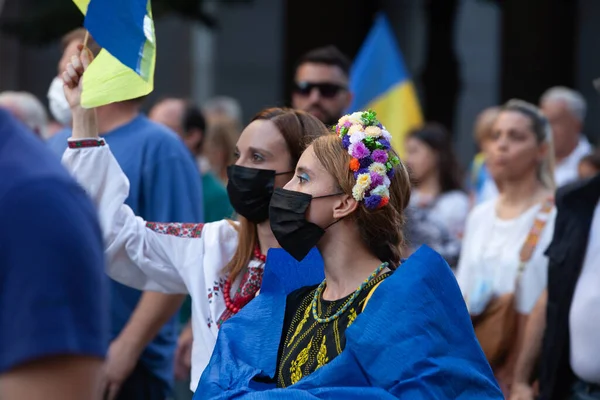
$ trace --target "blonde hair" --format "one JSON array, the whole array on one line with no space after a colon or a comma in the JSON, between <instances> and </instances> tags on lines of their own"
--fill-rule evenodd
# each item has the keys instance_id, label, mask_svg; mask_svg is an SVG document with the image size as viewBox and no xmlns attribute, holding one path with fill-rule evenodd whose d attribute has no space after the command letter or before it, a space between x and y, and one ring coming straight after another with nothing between
<instances>
[{"instance_id":1,"label":"blonde hair","mask_svg":"<svg viewBox=\"0 0 600 400\"><path fill-rule=\"evenodd\" d=\"M518 99L509 100L502 108L500 112L518 112L530 119L533 132L539 145L540 144L546 144L548 147L544 158L538 168L538 178L546 188L554 191L556 188L554 177L555 160L552 131L549 122L539 108L532 104Z\"/></svg>"},{"instance_id":2,"label":"blonde hair","mask_svg":"<svg viewBox=\"0 0 600 400\"><path fill-rule=\"evenodd\" d=\"M236 121L223 118L213 123L208 125L204 140L204 145L208 144L224 150L228 158L224 161L226 166L235 163L235 147L240 134L240 131Z\"/></svg>"},{"instance_id":3,"label":"blonde hair","mask_svg":"<svg viewBox=\"0 0 600 400\"><path fill-rule=\"evenodd\" d=\"M380 260L389 262L391 268L398 266L400 262L405 241L403 230L405 219L404 211L409 203L411 188L410 178L406 168L401 161L395 168L389 189L390 199L387 205L375 210L369 210L362 201L353 215L359 230L361 238L365 244ZM341 192L352 195L352 189L356 182L354 175L349 167L351 157L343 147L340 138L335 135L331 135L318 138L313 142L312 146L316 156L325 169L332 174Z\"/></svg>"},{"instance_id":4,"label":"blonde hair","mask_svg":"<svg viewBox=\"0 0 600 400\"><path fill-rule=\"evenodd\" d=\"M501 110L501 107L493 106L495 107L490 107L483 110L477 115L474 126L474 138L480 147L482 143L486 138L488 138L493 128L493 126Z\"/></svg>"}]
</instances>

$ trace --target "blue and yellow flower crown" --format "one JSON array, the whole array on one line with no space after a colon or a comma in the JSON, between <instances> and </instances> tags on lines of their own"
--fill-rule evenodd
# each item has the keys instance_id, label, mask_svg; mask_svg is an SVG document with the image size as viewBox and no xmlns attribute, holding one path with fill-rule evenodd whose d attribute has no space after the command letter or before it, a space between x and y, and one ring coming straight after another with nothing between
<instances>
[{"instance_id":1,"label":"blue and yellow flower crown","mask_svg":"<svg viewBox=\"0 0 600 400\"><path fill-rule=\"evenodd\" d=\"M353 197L358 201L363 201L367 209L375 210L388 204L390 195L389 188L391 183L390 179L394 176L394 167L400 163L399 159L393 152L391 148L391 135L377 119L374 111L369 110L365 112L356 112L352 114L346 115L339 119L335 129L341 140L343 146L352 157L349 166L350 170L354 172L356 183L352 190Z\"/></svg>"}]
</instances>

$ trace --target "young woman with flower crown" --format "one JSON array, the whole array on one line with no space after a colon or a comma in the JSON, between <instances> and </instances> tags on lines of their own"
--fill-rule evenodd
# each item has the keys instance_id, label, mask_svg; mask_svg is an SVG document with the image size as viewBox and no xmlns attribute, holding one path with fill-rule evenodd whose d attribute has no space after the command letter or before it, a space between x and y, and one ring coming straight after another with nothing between
<instances>
[{"instance_id":1,"label":"young woman with flower crown","mask_svg":"<svg viewBox=\"0 0 600 400\"><path fill-rule=\"evenodd\" d=\"M228 169L228 190L232 204L240 216L239 223L226 220L205 224L168 223L164 224L147 222L136 216L124 202L128 195L129 183L111 153L108 145L97 134L95 110L84 110L80 105L81 89L81 76L91 61L91 56L86 50L78 57L73 57L64 74L65 92L73 111L73 135L62 161L97 204L102 225L108 258L107 274L120 283L139 289L173 293L189 293L192 298L192 326L194 337L192 356L192 370L191 389L195 389L200 376L209 359L221 324L235 314L256 296L261 284L266 253L268 249L278 246L268 223L268 208L273 189L284 185L293 175L294 167L306 145L314 137L329 133L319 120L304 112L284 109L268 109L258 114L242 133L236 145L237 162ZM318 272L312 276L322 277L321 263L314 265ZM307 273L306 279L311 279L311 274Z\"/></svg>"},{"instance_id":2,"label":"young woman with flower crown","mask_svg":"<svg viewBox=\"0 0 600 400\"><path fill-rule=\"evenodd\" d=\"M199 399L261 399L265 398L334 399L503 399L475 336L469 316L453 274L440 255L428 248L422 248L401 264L400 252L405 209L410 198L410 180L406 169L390 146L390 136L372 111L342 117L336 128L337 134L318 138L303 153L296 167L296 176L283 188L275 189L270 206L270 224L277 240L288 253L301 261L315 244L323 255L326 278L319 285L295 287L277 277L286 266L276 265L266 271L260 295L234 319L221 329L213 356L200 381L195 397ZM255 340L239 341L239 332Z\"/></svg>"}]
</instances>

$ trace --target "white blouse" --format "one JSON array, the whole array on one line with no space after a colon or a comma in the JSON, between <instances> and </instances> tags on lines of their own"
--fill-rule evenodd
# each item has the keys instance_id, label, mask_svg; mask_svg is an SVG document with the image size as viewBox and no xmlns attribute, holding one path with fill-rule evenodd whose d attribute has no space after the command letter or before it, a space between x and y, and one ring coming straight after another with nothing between
<instances>
[{"instance_id":1,"label":"white blouse","mask_svg":"<svg viewBox=\"0 0 600 400\"><path fill-rule=\"evenodd\" d=\"M500 219L496 213L496 199L477 205L468 218L457 271L457 279L470 311L481 308L475 305L478 288L484 281L489 289L491 297L496 297L508 293L514 293L520 258L521 249L541 208L541 204L535 205L514 219L506 220ZM556 207L546 216L547 221L541 233L536 247L522 274L516 294L516 310L522 314L529 314L547 284L548 257L544 255L552 239L556 214Z\"/></svg>"},{"instance_id":2,"label":"white blouse","mask_svg":"<svg viewBox=\"0 0 600 400\"><path fill-rule=\"evenodd\" d=\"M232 222L225 220L207 224L163 223L148 223L138 216L124 203L129 193L129 182L106 144L98 147L68 148L63 155L63 163L96 203L105 243L107 259L106 273L113 279L123 284L140 290L176 294L190 293L192 300L192 326L194 338L192 353L191 390L195 391L199 379L211 356L218 332L217 322L226 308L222 293L226 277L221 270L232 259L238 243L238 234ZM241 276L232 285L232 292L239 288ZM261 261L252 260L250 266L255 262L259 268Z\"/></svg>"}]
</instances>

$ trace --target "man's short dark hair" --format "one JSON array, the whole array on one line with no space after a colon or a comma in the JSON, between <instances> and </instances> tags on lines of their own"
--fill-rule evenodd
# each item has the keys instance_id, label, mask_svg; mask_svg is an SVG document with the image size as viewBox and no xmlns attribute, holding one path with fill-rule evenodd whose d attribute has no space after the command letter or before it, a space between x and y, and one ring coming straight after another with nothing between
<instances>
[{"instance_id":1,"label":"man's short dark hair","mask_svg":"<svg viewBox=\"0 0 600 400\"><path fill-rule=\"evenodd\" d=\"M308 63L323 64L331 66L336 66L340 68L346 76L349 76L351 64L349 58L340 51L337 47L330 45L331 46L322 47L314 49L308 52L301 57L296 66L296 70L303 64Z\"/></svg>"},{"instance_id":2,"label":"man's short dark hair","mask_svg":"<svg viewBox=\"0 0 600 400\"><path fill-rule=\"evenodd\" d=\"M182 124L184 132L186 133L193 129L198 129L204 133L206 129L206 120L199 107L192 102L186 101L185 109L183 115L183 120Z\"/></svg>"}]
</instances>

